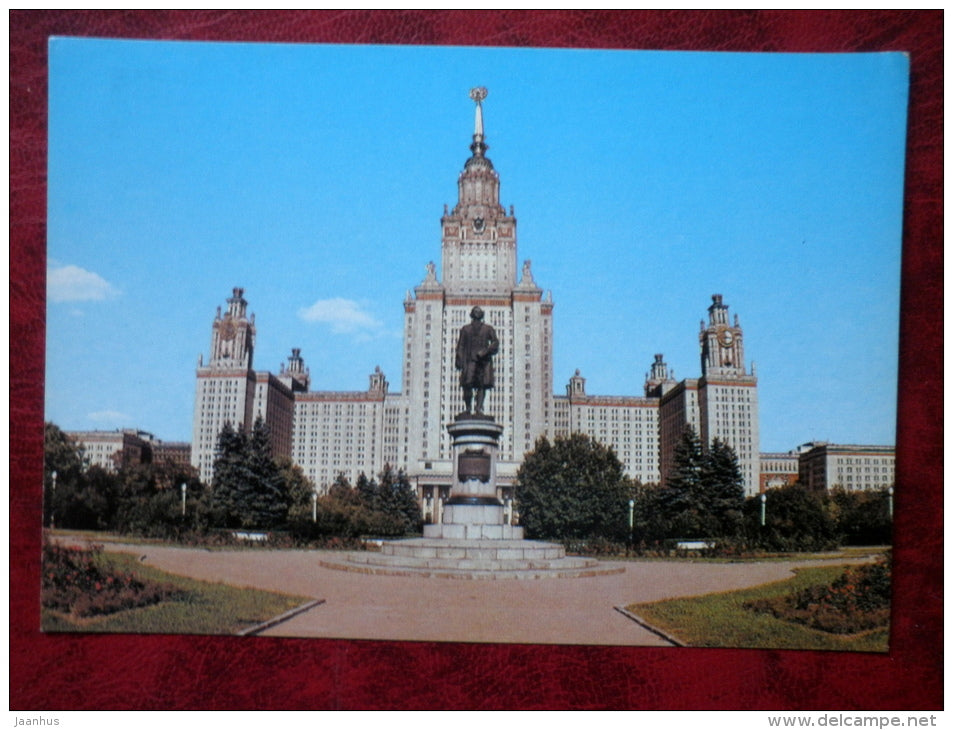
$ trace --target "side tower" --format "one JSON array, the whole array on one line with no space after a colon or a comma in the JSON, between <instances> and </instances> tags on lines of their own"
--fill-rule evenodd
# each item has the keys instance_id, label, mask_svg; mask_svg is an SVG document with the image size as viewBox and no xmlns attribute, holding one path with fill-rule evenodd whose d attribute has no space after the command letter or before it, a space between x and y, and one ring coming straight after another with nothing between
<instances>
[{"instance_id":1,"label":"side tower","mask_svg":"<svg viewBox=\"0 0 953 730\"><path fill-rule=\"evenodd\" d=\"M714 293L709 311L708 326L702 321L699 334L702 374L698 382L699 435L705 449L717 438L728 444L735 450L744 479L746 495L751 496L760 491L760 454L757 382L753 364L750 374L746 369L744 361L743 334L737 315L729 322L728 306L724 304L722 295Z\"/></svg>"},{"instance_id":2,"label":"side tower","mask_svg":"<svg viewBox=\"0 0 953 730\"><path fill-rule=\"evenodd\" d=\"M227 309L225 313L218 307L212 326L211 348L208 364L204 366L201 354L198 362L194 411L191 464L199 470L200 479L207 483L211 481L218 437L226 422L237 428L251 429L254 407L256 379L253 369L253 357L255 342L254 315L247 317L247 301L243 298L244 289L236 287L227 302Z\"/></svg>"},{"instance_id":3,"label":"side tower","mask_svg":"<svg viewBox=\"0 0 953 730\"><path fill-rule=\"evenodd\" d=\"M713 294L712 304L708 309L709 321L707 328L703 320L700 325L701 371L703 375L733 378L745 376L744 355L741 328L736 314L733 325L729 323L728 306L723 303L722 294Z\"/></svg>"},{"instance_id":4,"label":"side tower","mask_svg":"<svg viewBox=\"0 0 953 730\"><path fill-rule=\"evenodd\" d=\"M454 368L455 348L460 329L469 322L472 307L480 306L499 339L499 354L494 358L495 386L487 395L485 408L504 428L499 450L499 484L510 482L524 453L532 448L538 436L548 432L553 417L552 352L552 302L535 283L529 261L517 268L516 218L500 204L500 179L487 155L482 104L488 92L480 86L469 93L476 105L471 152L458 179L458 200L451 210L446 205L441 220L442 257L439 281L436 264L429 263L424 281L405 299L404 359L402 392L406 421L399 462L406 463L409 474L420 479L420 485L443 485L451 475L452 444L445 427L464 407L458 373Z\"/></svg>"},{"instance_id":5,"label":"side tower","mask_svg":"<svg viewBox=\"0 0 953 730\"><path fill-rule=\"evenodd\" d=\"M645 396L659 398L674 387L677 382L674 377L674 372L669 370L663 354L659 353L654 355L654 360L649 371L646 375L644 386Z\"/></svg>"}]
</instances>

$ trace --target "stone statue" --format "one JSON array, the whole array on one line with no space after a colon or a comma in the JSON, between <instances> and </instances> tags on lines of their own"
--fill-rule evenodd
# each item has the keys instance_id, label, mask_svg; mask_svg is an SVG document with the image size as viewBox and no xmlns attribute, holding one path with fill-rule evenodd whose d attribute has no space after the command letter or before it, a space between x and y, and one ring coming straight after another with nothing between
<instances>
[{"instance_id":1,"label":"stone statue","mask_svg":"<svg viewBox=\"0 0 953 730\"><path fill-rule=\"evenodd\" d=\"M493 327L483 322L484 312L478 305L471 310L471 323L461 328L456 351L455 368L461 371L460 379L467 413L482 414L486 391L494 387L494 378L492 358L498 351L499 342ZM476 396L475 411L473 407L474 391Z\"/></svg>"}]
</instances>

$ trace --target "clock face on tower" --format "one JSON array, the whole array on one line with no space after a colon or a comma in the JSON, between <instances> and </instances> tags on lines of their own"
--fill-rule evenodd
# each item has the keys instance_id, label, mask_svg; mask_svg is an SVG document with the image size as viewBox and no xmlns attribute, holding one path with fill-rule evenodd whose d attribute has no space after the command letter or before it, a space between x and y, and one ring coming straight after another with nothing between
<instances>
[{"instance_id":1,"label":"clock face on tower","mask_svg":"<svg viewBox=\"0 0 953 730\"><path fill-rule=\"evenodd\" d=\"M730 347L734 340L733 333L729 329L724 329L718 332L718 340L722 347Z\"/></svg>"},{"instance_id":2,"label":"clock face on tower","mask_svg":"<svg viewBox=\"0 0 953 730\"><path fill-rule=\"evenodd\" d=\"M232 319L228 318L224 320L220 330L221 337L225 340L230 340L234 338L236 334L236 328Z\"/></svg>"}]
</instances>

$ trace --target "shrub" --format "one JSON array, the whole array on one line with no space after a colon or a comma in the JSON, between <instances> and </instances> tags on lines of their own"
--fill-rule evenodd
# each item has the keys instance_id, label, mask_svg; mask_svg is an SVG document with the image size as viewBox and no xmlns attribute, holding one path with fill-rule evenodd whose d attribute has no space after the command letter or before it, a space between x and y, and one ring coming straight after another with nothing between
<instances>
[{"instance_id":1,"label":"shrub","mask_svg":"<svg viewBox=\"0 0 953 730\"><path fill-rule=\"evenodd\" d=\"M761 497L757 496L747 500L744 506L746 534L749 545L765 550L776 552L794 552L831 550L837 547L838 539L836 526L822 495L809 491L799 484L766 491L766 521L764 526L760 526Z\"/></svg>"},{"instance_id":2,"label":"shrub","mask_svg":"<svg viewBox=\"0 0 953 730\"><path fill-rule=\"evenodd\" d=\"M848 491L841 488L834 488L831 492L829 498L836 521L838 530L843 537L845 543L852 545L882 545L891 543L892 525L888 505L889 498L886 490L856 491Z\"/></svg>"},{"instance_id":3,"label":"shrub","mask_svg":"<svg viewBox=\"0 0 953 730\"><path fill-rule=\"evenodd\" d=\"M599 537L584 540L574 539L568 539L562 541L567 553L575 555L593 557L601 557L624 556L629 555L630 549L626 544L609 540Z\"/></svg>"}]
</instances>

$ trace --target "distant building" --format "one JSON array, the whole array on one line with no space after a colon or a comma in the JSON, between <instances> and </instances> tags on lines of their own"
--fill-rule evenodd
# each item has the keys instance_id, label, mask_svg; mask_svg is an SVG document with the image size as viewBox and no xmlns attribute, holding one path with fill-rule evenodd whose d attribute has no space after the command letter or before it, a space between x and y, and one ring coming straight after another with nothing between
<instances>
[{"instance_id":1,"label":"distant building","mask_svg":"<svg viewBox=\"0 0 953 730\"><path fill-rule=\"evenodd\" d=\"M150 463L152 459L152 442L154 438L150 433L133 429L110 431L71 431L65 433L72 441L83 448L86 466L98 466L108 471L115 472L122 466L130 464Z\"/></svg>"},{"instance_id":2,"label":"distant building","mask_svg":"<svg viewBox=\"0 0 953 730\"><path fill-rule=\"evenodd\" d=\"M570 378L565 395L554 395L553 356L553 298L536 283L529 260L517 265L517 221L513 208L500 205L500 177L486 154L481 93L473 95L477 104L471 153L457 179L458 201L441 216L441 270L431 261L421 282L405 296L401 392L391 392L384 374L376 367L365 392L310 391L310 377L297 348L279 375L254 370L255 316L248 316L244 290L236 287L223 315L220 308L213 321L209 361L198 360L191 460L204 482L211 482L218 435L226 423L249 430L259 416L271 427L274 454L290 456L320 489L326 489L339 473L354 481L359 474L376 475L386 464L403 470L417 487L425 512L438 516L452 481L451 442L445 426L465 407L453 362L457 337L473 306L480 306L499 337L500 351L494 360L495 386L487 395L486 411L504 426L497 472L502 498L510 496L517 469L538 438L583 433L613 448L630 477L653 484L666 479L676 443L688 425L696 430L706 450L716 437L736 450L748 495L760 491L757 377L744 363L743 332L736 315L731 322L721 295L715 294L700 332L701 378L677 382L659 353L645 377L644 395L589 395L579 370ZM588 351L598 353L598 342Z\"/></svg>"},{"instance_id":3,"label":"distant building","mask_svg":"<svg viewBox=\"0 0 953 730\"><path fill-rule=\"evenodd\" d=\"M154 464L165 464L174 465L182 469L191 469L191 444L187 442L165 442L157 440L152 444L152 459Z\"/></svg>"},{"instance_id":4,"label":"distant building","mask_svg":"<svg viewBox=\"0 0 953 730\"><path fill-rule=\"evenodd\" d=\"M810 490L825 491L838 487L851 491L883 489L895 485L895 449L891 446L845 445L816 442L800 447L804 450L799 457L799 482Z\"/></svg>"},{"instance_id":5,"label":"distant building","mask_svg":"<svg viewBox=\"0 0 953 730\"><path fill-rule=\"evenodd\" d=\"M761 464L760 487L761 492L771 489L779 488L797 482L799 478L799 453L795 450L790 452L761 453L760 458Z\"/></svg>"},{"instance_id":6,"label":"distant building","mask_svg":"<svg viewBox=\"0 0 953 730\"><path fill-rule=\"evenodd\" d=\"M111 431L67 431L66 436L83 449L86 467L97 466L114 473L123 466L153 463L172 463L186 469L190 468L191 446L188 442L163 442L149 432L133 429L122 429Z\"/></svg>"}]
</instances>

